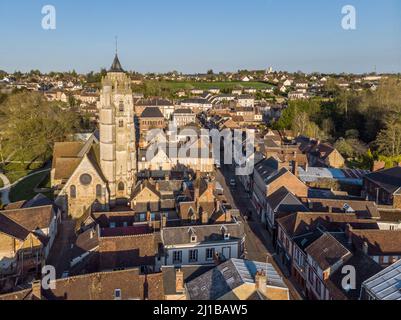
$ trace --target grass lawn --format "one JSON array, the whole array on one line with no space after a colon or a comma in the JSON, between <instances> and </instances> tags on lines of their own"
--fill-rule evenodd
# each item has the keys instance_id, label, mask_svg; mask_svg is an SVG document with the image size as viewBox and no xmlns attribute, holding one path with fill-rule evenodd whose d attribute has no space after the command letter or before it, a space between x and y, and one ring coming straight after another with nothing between
<instances>
[{"instance_id":1,"label":"grass lawn","mask_svg":"<svg viewBox=\"0 0 401 320\"><path fill-rule=\"evenodd\" d=\"M10 195L10 201L15 202L25 200L29 200L36 196L37 193L34 192L34 189L40 185L46 185L49 183L45 180L50 180L50 172L43 172L35 174L30 177L23 180L15 186L11 188ZM44 194L51 199L53 196L50 192L49 194Z\"/></svg>"},{"instance_id":2,"label":"grass lawn","mask_svg":"<svg viewBox=\"0 0 401 320\"><path fill-rule=\"evenodd\" d=\"M7 176L11 183L13 183L17 181L21 178L28 175L29 174L42 167L42 164L33 164L27 169L25 165L23 165L15 163L9 163L4 167L5 175Z\"/></svg>"},{"instance_id":3,"label":"grass lawn","mask_svg":"<svg viewBox=\"0 0 401 320\"><path fill-rule=\"evenodd\" d=\"M159 84L164 87L167 87L173 90L187 89L187 90L192 88L196 89L205 90L216 88L221 90L226 89L231 90L237 88L247 88L264 89L272 87L271 85L267 83L254 81L252 82L230 81L222 82L211 82L181 81L183 82L177 81L160 81Z\"/></svg>"}]
</instances>

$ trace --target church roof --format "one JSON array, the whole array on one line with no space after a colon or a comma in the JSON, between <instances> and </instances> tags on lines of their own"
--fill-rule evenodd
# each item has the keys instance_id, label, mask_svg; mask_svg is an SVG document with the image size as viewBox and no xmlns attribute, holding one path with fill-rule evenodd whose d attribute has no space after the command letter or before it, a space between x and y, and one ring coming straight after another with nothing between
<instances>
[{"instance_id":1,"label":"church roof","mask_svg":"<svg viewBox=\"0 0 401 320\"><path fill-rule=\"evenodd\" d=\"M109 71L112 72L124 72L123 68L122 67L117 54L116 54L112 65Z\"/></svg>"}]
</instances>

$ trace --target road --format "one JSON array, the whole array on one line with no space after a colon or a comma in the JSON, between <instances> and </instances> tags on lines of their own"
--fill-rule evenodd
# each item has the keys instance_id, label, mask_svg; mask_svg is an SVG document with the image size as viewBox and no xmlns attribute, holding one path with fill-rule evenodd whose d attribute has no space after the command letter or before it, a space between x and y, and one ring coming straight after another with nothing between
<instances>
[{"instance_id":1,"label":"road","mask_svg":"<svg viewBox=\"0 0 401 320\"><path fill-rule=\"evenodd\" d=\"M263 224L258 219L257 214L252 203L249 195L237 179L237 186L235 190L231 190L229 186L229 180L235 178L235 175L230 166L224 166L216 172L216 179L222 186L225 192L224 193L229 203L234 204L241 214L240 220L244 223L246 236L245 248L246 252L246 258L250 260L258 261L262 262L267 261L273 265L283 279L290 291L291 300L301 300L302 297L290 279L284 274L286 274L276 262L274 258L275 254L274 247L269 235ZM244 216L248 214L252 210L252 219L244 219Z\"/></svg>"}]
</instances>

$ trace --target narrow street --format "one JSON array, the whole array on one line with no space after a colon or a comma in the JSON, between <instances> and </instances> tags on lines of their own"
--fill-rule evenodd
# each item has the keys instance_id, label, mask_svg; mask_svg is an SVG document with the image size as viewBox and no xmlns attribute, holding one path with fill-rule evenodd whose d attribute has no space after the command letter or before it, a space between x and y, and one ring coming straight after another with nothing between
<instances>
[{"instance_id":1,"label":"narrow street","mask_svg":"<svg viewBox=\"0 0 401 320\"><path fill-rule=\"evenodd\" d=\"M283 278L290 291L291 300L302 300L302 296L295 287L289 278L285 275L286 273L276 261L275 256L274 247L269 235L263 224L260 222L249 195L245 190L240 182L236 178L237 186L234 190L229 187L229 183L231 179L235 179L235 175L230 166L224 165L220 170L216 171L216 179L222 186L228 202L234 205L241 212L241 221L244 223L246 236L246 241L245 245L246 249L246 258L250 260L261 261L267 261L272 264ZM252 214L252 219L244 219L244 216L248 214L251 210Z\"/></svg>"}]
</instances>

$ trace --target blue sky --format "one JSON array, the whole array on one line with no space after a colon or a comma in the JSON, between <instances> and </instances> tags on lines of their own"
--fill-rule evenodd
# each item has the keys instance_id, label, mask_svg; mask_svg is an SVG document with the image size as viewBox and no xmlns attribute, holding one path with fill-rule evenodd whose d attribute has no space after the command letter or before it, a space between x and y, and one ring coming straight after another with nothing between
<instances>
[{"instance_id":1,"label":"blue sky","mask_svg":"<svg viewBox=\"0 0 401 320\"><path fill-rule=\"evenodd\" d=\"M125 69L143 72L162 72L174 70L185 72L204 72L211 68L215 71L234 71L240 69L264 69L270 66L277 70L314 72L372 72L376 66L378 72L401 72L401 0L215 0L116 0L112 1L88 0L0 0L0 68L8 71L38 69L45 71L53 70L62 71L76 69L79 73L110 66L114 52L114 37L118 34L120 59ZM57 30L47 32L41 28L42 7L48 4L54 5L57 11ZM357 11L357 30L346 31L341 28L342 7L349 4L355 6Z\"/></svg>"}]
</instances>

